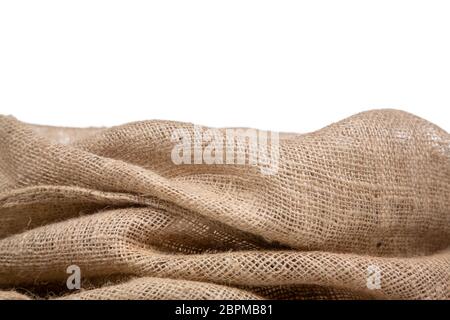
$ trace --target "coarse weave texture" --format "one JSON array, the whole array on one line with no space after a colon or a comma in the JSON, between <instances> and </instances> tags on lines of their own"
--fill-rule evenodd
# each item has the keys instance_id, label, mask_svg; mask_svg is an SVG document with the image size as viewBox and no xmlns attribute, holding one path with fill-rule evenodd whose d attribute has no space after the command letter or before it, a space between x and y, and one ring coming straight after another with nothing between
<instances>
[{"instance_id":1,"label":"coarse weave texture","mask_svg":"<svg viewBox=\"0 0 450 320\"><path fill-rule=\"evenodd\" d=\"M273 174L264 174L256 164L175 164L171 155L175 145L173 134L181 129L198 139L195 125L168 121L143 121L110 128L60 128L26 124L8 116L0 116L0 299L372 299L450 299L450 137L448 133L425 120L405 112L394 110L376 110L358 114L315 132L304 134L280 134L278 170ZM68 266L80 267L82 290L70 290L66 285ZM252 150L239 141L230 147L238 155L249 156ZM370 287L370 281L376 275L380 285Z\"/></svg>"}]
</instances>

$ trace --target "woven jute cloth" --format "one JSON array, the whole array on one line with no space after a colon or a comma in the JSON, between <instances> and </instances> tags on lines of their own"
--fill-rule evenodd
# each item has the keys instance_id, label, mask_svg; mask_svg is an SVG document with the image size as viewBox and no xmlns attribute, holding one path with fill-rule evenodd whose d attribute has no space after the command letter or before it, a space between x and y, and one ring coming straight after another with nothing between
<instances>
[{"instance_id":1,"label":"woven jute cloth","mask_svg":"<svg viewBox=\"0 0 450 320\"><path fill-rule=\"evenodd\" d=\"M405 112L394 110L375 110L358 114L308 134L279 134L277 170L271 174L264 173L256 163L174 163L174 133L182 130L198 138L194 124L165 121L142 121L109 128L66 128L42 126L23 123L10 116L0 116L0 299L450 299L450 135L430 122ZM81 289L67 287L69 265L80 269ZM238 154L247 156L254 151L237 141L230 147Z\"/></svg>"}]
</instances>

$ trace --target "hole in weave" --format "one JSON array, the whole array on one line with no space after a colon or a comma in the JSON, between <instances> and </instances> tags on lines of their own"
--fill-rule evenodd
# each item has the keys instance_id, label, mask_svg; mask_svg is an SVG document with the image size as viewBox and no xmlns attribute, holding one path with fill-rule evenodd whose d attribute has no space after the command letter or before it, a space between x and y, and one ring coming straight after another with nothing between
<instances>
[{"instance_id":1,"label":"hole in weave","mask_svg":"<svg viewBox=\"0 0 450 320\"><path fill-rule=\"evenodd\" d=\"M379 248L382 246L382 242L377 242L376 247Z\"/></svg>"}]
</instances>

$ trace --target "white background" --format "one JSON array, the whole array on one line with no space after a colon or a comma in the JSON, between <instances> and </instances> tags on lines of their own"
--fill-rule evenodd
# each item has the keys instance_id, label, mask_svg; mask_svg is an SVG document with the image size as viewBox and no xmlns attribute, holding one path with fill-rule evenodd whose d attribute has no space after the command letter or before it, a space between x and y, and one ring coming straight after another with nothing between
<instances>
[{"instance_id":1,"label":"white background","mask_svg":"<svg viewBox=\"0 0 450 320\"><path fill-rule=\"evenodd\" d=\"M70 126L96 126L113 125L135 120L160 119L187 121L210 126L246 126L283 131L300 132L312 131L360 111L376 108L398 108L417 114L450 131L450 1L399 1L393 0L361 1L261 1L232 0L222 1L94 1L15 1L0 1L0 114L11 114L26 122Z\"/></svg>"}]
</instances>

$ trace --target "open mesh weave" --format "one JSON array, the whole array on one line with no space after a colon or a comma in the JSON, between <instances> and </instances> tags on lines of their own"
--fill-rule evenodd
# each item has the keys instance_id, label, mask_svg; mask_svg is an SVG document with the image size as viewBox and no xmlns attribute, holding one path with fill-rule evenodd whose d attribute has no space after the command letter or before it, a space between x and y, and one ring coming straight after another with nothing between
<instances>
[{"instance_id":1,"label":"open mesh weave","mask_svg":"<svg viewBox=\"0 0 450 320\"><path fill-rule=\"evenodd\" d=\"M358 114L310 134L281 134L279 140L279 161L277 174L263 174L256 165L218 164L174 164L170 155L175 145L171 134L180 127L195 136L193 124L165 121L143 121L110 128L81 129L50 127L26 124L7 116L0 116L0 299L305 299L450 299L450 135L427 121L405 112L393 110L375 110ZM82 277L82 290L69 290L66 285L69 265L79 266ZM367 285L371 266L379 271L381 285L375 289ZM247 155L251 151L235 142L234 151Z\"/></svg>"}]
</instances>

